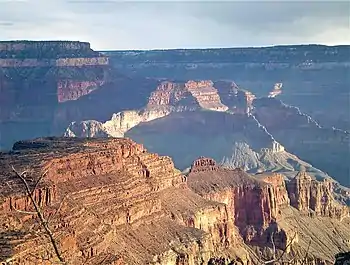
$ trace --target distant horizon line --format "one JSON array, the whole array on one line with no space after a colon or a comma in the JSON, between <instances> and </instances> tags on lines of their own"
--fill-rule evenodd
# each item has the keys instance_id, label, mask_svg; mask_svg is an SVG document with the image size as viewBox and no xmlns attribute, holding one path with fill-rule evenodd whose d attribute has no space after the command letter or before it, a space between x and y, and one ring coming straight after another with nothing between
<instances>
[{"instance_id":1,"label":"distant horizon line","mask_svg":"<svg viewBox=\"0 0 350 265\"><path fill-rule=\"evenodd\" d=\"M349 46L350 48L350 44L337 44L333 45L323 44L309 43L311 44L278 44L274 45L256 46L232 46L214 47L210 47L202 48L204 47L192 48L167 48L135 49L96 49L96 51L101 52L126 51L124 52L131 51L129 52L136 51L164 51L177 50L175 51L184 50L204 50L225 49L254 49L265 48L286 47L292 47L309 46L313 46L334 47L344 47Z\"/></svg>"},{"instance_id":2,"label":"distant horizon line","mask_svg":"<svg viewBox=\"0 0 350 265\"><path fill-rule=\"evenodd\" d=\"M101 52L124 51L163 51L178 50L176 51L183 50L201 50L224 49L254 49L263 48L286 47L310 46L338 47L350 46L350 44L333 44L311 43L287 44L281 44L259 45L251 45L243 46L245 45L235 46L225 46L193 47L184 47L162 48L124 48L120 49L116 48L109 48L105 49L93 48L93 42L88 41L76 40L51 39L45 40L40 40L34 39L36 40L24 39L12 39L10 40L0 40L0 43L13 42L72 42L89 43L91 48L96 51Z\"/></svg>"}]
</instances>

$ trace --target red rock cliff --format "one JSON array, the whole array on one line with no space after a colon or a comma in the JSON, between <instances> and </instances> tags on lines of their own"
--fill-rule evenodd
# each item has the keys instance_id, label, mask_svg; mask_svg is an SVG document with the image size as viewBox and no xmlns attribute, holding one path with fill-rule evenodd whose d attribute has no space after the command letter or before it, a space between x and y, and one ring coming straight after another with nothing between
<instances>
[{"instance_id":1,"label":"red rock cliff","mask_svg":"<svg viewBox=\"0 0 350 265\"><path fill-rule=\"evenodd\" d=\"M295 207L299 210L308 212L311 210L311 214L336 218L340 220L344 218L349 216L349 211L346 206L342 206L335 201L333 195L333 183L326 179L322 182L315 180L308 175L304 172L299 172L295 177L295 178L290 181L287 186L290 199L291 205Z\"/></svg>"},{"instance_id":2,"label":"red rock cliff","mask_svg":"<svg viewBox=\"0 0 350 265\"><path fill-rule=\"evenodd\" d=\"M251 243L262 245L272 245L270 237L273 236L276 247L290 251L298 245L298 241L304 242L308 238L300 226L305 215L304 211L311 211L331 219L325 219L320 222L326 222L330 227L334 226L328 222L335 222L347 219L346 223L337 223L344 228L349 221L348 212L345 206L339 206L332 198L331 185L327 182L323 183L311 180L311 178L300 175L288 183L281 174L260 174L252 177L239 169L230 170L220 167L212 159L202 157L194 162L188 175L188 185L194 191L207 199L226 204L232 218L246 243ZM293 210L293 206L300 210L289 217L289 212ZM327 194L327 200L323 198L326 204L322 205L322 193ZM308 225L319 220L315 218L307 221ZM320 253L324 251L318 248L316 252Z\"/></svg>"},{"instance_id":3,"label":"red rock cliff","mask_svg":"<svg viewBox=\"0 0 350 265\"><path fill-rule=\"evenodd\" d=\"M206 198L212 200L227 204L232 214L235 224L239 227L245 238L248 242L258 238L261 234L269 225L273 221L277 218L278 208L274 191L273 186L252 177L240 169L230 170L222 168L217 166L214 160L207 158L201 157L192 165L191 170L188 176L188 181L189 187Z\"/></svg>"},{"instance_id":4,"label":"red rock cliff","mask_svg":"<svg viewBox=\"0 0 350 265\"><path fill-rule=\"evenodd\" d=\"M1 179L0 216L1 224L0 233L6 241L0 238L0 259L25 264L38 264L50 251L39 234L33 233L38 230L34 215L17 211L33 211L28 199L24 196L21 184L8 167L11 164L20 171L28 170L28 175L36 179L40 174L46 173L35 194L36 200L43 207L45 217L53 216L50 226L65 258L74 264L113 264L123 262L127 264L147 264L155 261L159 264L198 264L199 260L207 260L224 255L233 261L238 254L229 250L233 248L241 249L242 241L228 214L225 204L207 201L186 188L185 178L174 166L170 158L148 153L142 146L127 139L93 140L71 139L53 139L18 142L14 147L16 154L2 154L1 159ZM243 249L239 255L242 260L248 260L248 255ZM11 230L17 230L18 234L13 234ZM28 248L34 255L28 255ZM54 259L50 253L49 259Z\"/></svg>"},{"instance_id":5,"label":"red rock cliff","mask_svg":"<svg viewBox=\"0 0 350 265\"><path fill-rule=\"evenodd\" d=\"M0 154L0 261L18 264L40 264L45 260L55 261L50 245L42 235L36 216L27 212L34 209L23 192L23 186L10 169L12 165L20 172L26 169L28 182L32 188L41 174L45 174L34 194L37 202L42 208L45 218L51 218L49 224L59 248L66 260L73 264L156 264L182 265L221 264L216 262L251 264L260 264L255 255L265 256L260 253L249 255L257 249L249 244L272 248L270 237L281 252L286 248L287 258L296 253L309 240L304 235L322 224L328 227L317 231L327 244L327 250L316 240L310 250L315 257L326 250L326 256L322 256L323 261L334 255L334 247L344 247L343 237L350 236L350 226L346 225L346 217L342 222L327 216L318 223L316 218L300 215L298 210L287 205L286 192L282 177L278 174L253 177L238 169L232 170L223 169L211 159L202 157L194 163L187 178L175 169L171 159L147 152L144 147L128 139L97 139L47 138L15 143L14 152ZM298 223L293 223L287 212L292 211L291 217L299 219ZM306 225L302 218L309 218L306 222L311 228L304 229L301 225Z\"/></svg>"},{"instance_id":6,"label":"red rock cliff","mask_svg":"<svg viewBox=\"0 0 350 265\"><path fill-rule=\"evenodd\" d=\"M220 111L224 111L228 109L225 105L222 104L219 96L216 89L213 86L213 81L189 81L186 83L182 83L164 82L159 85L156 90L150 95L148 107L166 106L173 107L178 107L190 110L194 109L201 108Z\"/></svg>"}]
</instances>

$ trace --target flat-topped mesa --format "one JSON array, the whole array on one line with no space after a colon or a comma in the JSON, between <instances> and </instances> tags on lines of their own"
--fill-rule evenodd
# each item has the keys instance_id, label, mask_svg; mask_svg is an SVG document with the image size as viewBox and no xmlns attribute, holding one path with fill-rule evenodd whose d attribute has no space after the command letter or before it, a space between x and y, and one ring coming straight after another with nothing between
<instances>
[{"instance_id":1,"label":"flat-topped mesa","mask_svg":"<svg viewBox=\"0 0 350 265\"><path fill-rule=\"evenodd\" d=\"M301 211L309 212L311 215L332 217L341 220L349 216L349 209L345 206L341 205L337 202L335 200L333 196L333 183L326 179L322 182L316 180L311 177L304 172L300 172L287 184L287 188L291 204L294 207Z\"/></svg>"},{"instance_id":2,"label":"flat-topped mesa","mask_svg":"<svg viewBox=\"0 0 350 265\"><path fill-rule=\"evenodd\" d=\"M90 50L90 43L86 42L74 41L36 41L22 40L24 41L18 40L20 41L0 41L0 51L20 51L32 49L50 49L50 48L70 50Z\"/></svg>"},{"instance_id":3,"label":"flat-topped mesa","mask_svg":"<svg viewBox=\"0 0 350 265\"><path fill-rule=\"evenodd\" d=\"M75 41L9 41L7 42L0 42L0 67L6 68L21 67L63 67L82 66L105 65L109 64L108 58L90 48L90 43Z\"/></svg>"},{"instance_id":4,"label":"flat-topped mesa","mask_svg":"<svg viewBox=\"0 0 350 265\"><path fill-rule=\"evenodd\" d=\"M91 43L75 41L10 41L6 42L0 42L0 67L9 67L13 66L20 67L25 67L34 66L33 63L35 59L38 64L45 62L53 66L59 66L63 65L61 58L94 58L98 57L105 58L102 54L91 49L89 44Z\"/></svg>"},{"instance_id":5,"label":"flat-topped mesa","mask_svg":"<svg viewBox=\"0 0 350 265\"><path fill-rule=\"evenodd\" d=\"M57 113L57 104L77 99L94 91L105 85L111 80L107 78L111 70L109 63L109 58L104 56L100 53L91 49L89 43L62 41L14 41L12 42L0 42L0 103L2 110L0 114L0 120L3 122L9 122L21 126L22 122L28 124L35 123L38 128L45 128L45 132L38 133L37 129L35 135L47 135L51 128L50 123L56 128L56 123L52 118L61 115ZM11 138L6 136L6 131L3 138ZM70 119L68 117L58 119ZM26 135L33 135L31 132ZM19 136L14 138L21 139Z\"/></svg>"}]
</instances>

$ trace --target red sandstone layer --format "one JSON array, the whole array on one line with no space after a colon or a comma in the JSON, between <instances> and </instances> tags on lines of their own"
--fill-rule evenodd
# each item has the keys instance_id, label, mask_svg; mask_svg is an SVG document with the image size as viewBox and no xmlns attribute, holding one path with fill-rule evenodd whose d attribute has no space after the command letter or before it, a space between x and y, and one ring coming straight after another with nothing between
<instances>
[{"instance_id":1,"label":"red sandstone layer","mask_svg":"<svg viewBox=\"0 0 350 265\"><path fill-rule=\"evenodd\" d=\"M304 218L309 218L307 222L316 224L319 217L307 215L303 218L304 211L316 211L330 227L337 226L337 231L328 234L328 229L319 232L328 240L335 240L321 256L326 261L334 252L333 245L337 247L346 244L334 236L350 236L350 229L346 224L346 208L340 216L331 211L318 210L319 192L331 192L331 187L323 184L309 184L309 178L299 176L287 185L289 194L283 178L280 174L253 177L239 169L231 170L221 168L211 159L202 157L194 163L187 178L175 169L171 159L147 152L142 146L128 139L61 139L54 138L16 143L14 154L0 154L0 175L2 179L0 186L0 259L22 264L40 264L44 257L54 261L54 255L44 236L36 217L22 211L33 211L33 207L23 192L23 186L10 169L12 165L19 171L27 170L27 179L32 187L41 174L46 173L34 194L35 200L42 208L46 218L51 217L50 225L63 256L72 264L199 264L223 260L234 262L240 260L242 264L256 264L255 255L248 254L255 249L243 243L271 247L270 237L278 249L287 248L288 255L295 255L294 249L304 246L306 238L300 237L309 230L299 230ZM314 254L321 249L318 241L313 241ZM298 218L298 227L287 213L293 209L293 218ZM289 199L300 211L289 206ZM326 207L331 207L339 207L333 202ZM301 200L303 204L294 204Z\"/></svg>"}]
</instances>

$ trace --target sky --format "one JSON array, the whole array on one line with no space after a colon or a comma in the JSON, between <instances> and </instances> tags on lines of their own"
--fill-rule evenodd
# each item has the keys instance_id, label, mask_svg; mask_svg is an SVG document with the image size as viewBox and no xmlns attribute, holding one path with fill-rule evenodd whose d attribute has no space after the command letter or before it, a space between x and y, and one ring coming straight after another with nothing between
<instances>
[{"instance_id":1,"label":"sky","mask_svg":"<svg viewBox=\"0 0 350 265\"><path fill-rule=\"evenodd\" d=\"M324 44L329 45L350 44L350 1L324 1L320 0L302 1L295 0L255 1L217 1L213 0L191 1L171 1L167 0L157 1L76 0L0 0L0 40L28 39L33 40L71 40L88 41L95 50L156 49L262 46L293 44Z\"/></svg>"}]
</instances>

